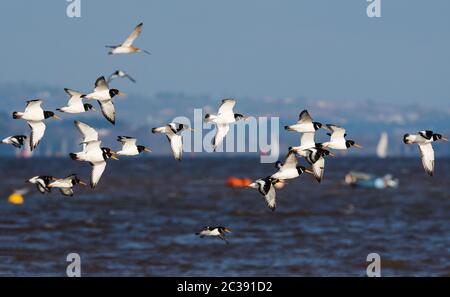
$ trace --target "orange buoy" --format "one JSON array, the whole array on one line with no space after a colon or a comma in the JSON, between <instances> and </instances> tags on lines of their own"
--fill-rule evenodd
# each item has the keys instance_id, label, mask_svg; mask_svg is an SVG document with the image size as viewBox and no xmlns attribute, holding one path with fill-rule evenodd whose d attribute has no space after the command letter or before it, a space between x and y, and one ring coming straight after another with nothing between
<instances>
[{"instance_id":1,"label":"orange buoy","mask_svg":"<svg viewBox=\"0 0 450 297\"><path fill-rule=\"evenodd\" d=\"M234 177L230 177L226 180L226 184L231 187L239 188L246 187L252 183L252 180L248 178L240 178Z\"/></svg>"}]
</instances>

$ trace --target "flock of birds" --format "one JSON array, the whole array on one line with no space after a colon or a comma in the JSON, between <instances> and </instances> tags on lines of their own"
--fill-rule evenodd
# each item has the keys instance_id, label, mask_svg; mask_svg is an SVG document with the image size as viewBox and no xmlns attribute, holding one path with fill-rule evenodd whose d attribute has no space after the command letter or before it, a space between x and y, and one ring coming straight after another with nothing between
<instances>
[{"instance_id":1,"label":"flock of birds","mask_svg":"<svg viewBox=\"0 0 450 297\"><path fill-rule=\"evenodd\" d=\"M283 162L279 161L275 163L277 170L274 174L255 181L248 186L256 189L263 195L268 206L273 211L276 207L276 189L282 188L287 180L294 179L305 173L312 174L319 183L323 179L325 166L325 157L334 155L330 150L346 150L350 148L362 148L355 141L346 139L347 135L344 128L329 124L325 125L313 120L306 109L300 113L298 122L285 128L285 130L301 133L300 146L290 147ZM151 152L150 148L137 144L137 138L125 136L118 136L117 140L122 144L122 149L116 152L107 147L102 147L98 132L88 125L79 121L74 121L75 126L82 136L82 151L69 154L72 160L88 162L91 166L90 186L93 190L98 183L106 167L108 159L118 160L116 156L134 156L144 152ZM96 100L99 104L102 114L113 126L117 120L113 100L118 96L126 95L117 89L109 87L109 83L116 78L126 78L133 82L137 81L122 70L117 70L106 79L102 76L96 80L93 92L87 94L70 89L64 89L69 96L67 105L56 110L62 113L77 114L97 110L90 104L82 100ZM49 118L62 119L52 111L44 110L41 105L43 101L39 99L27 101L26 109L22 112L13 112L12 118L25 120L31 129L29 140L30 150L34 150L43 138L46 129L45 120ZM222 143L232 124L247 117L233 111L237 101L233 99L223 99L217 114L205 114L205 122L216 124L216 132L212 142L214 150ZM433 175L434 169L434 153L431 142L442 140L449 141L446 137L427 130L412 134L405 134L403 139L405 144L418 144L424 169L429 175ZM87 185L75 173L63 178L59 178L44 175L31 177L28 181L36 186L39 192L46 193L57 187L63 195L74 196L74 185ZM151 129L152 133L165 134L169 142L175 160L181 160L183 151L182 131L194 131L185 124L171 122L164 126ZM142 31L143 23L140 23L122 44L115 46L107 46L110 50L109 55L149 52L133 46L133 42L137 39ZM231 232L229 228L218 226L216 227L206 227L197 234L201 237L214 236L226 241L225 234ZM29 137L22 135L15 135L4 138L0 143L12 145L17 148L21 148ZM326 129L330 138L328 142L320 143L315 142L315 132L320 129ZM303 157L310 166L310 170L300 165L297 156Z\"/></svg>"}]
</instances>

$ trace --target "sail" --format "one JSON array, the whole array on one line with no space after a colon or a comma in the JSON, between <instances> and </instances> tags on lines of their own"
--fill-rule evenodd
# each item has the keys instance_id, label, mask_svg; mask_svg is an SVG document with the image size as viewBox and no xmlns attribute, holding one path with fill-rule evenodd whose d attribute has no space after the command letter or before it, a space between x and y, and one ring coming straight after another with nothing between
<instances>
[{"instance_id":1,"label":"sail","mask_svg":"<svg viewBox=\"0 0 450 297\"><path fill-rule=\"evenodd\" d=\"M385 158L387 157L388 141L388 134L385 132L384 131L381 135L379 142L377 146L376 152L378 157L381 158Z\"/></svg>"}]
</instances>

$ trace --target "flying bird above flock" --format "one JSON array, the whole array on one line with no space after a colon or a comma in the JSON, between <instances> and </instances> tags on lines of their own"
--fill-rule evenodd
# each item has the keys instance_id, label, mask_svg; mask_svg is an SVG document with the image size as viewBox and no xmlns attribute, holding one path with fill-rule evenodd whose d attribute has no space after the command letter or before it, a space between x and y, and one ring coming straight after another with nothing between
<instances>
[{"instance_id":1,"label":"flying bird above flock","mask_svg":"<svg viewBox=\"0 0 450 297\"><path fill-rule=\"evenodd\" d=\"M273 211L277 206L277 190L282 188L288 180L296 179L304 173L312 174L319 183L323 180L325 168L325 158L335 156L331 150L347 150L351 148L363 148L353 140L347 139L346 129L333 124L324 125L320 122L315 122L307 110L302 110L299 115L298 121L291 125L285 126L285 130L300 133L299 143L290 146L283 162L277 161L275 165L277 172L258 179L247 186L258 190L259 194L263 196L268 207ZM73 122L81 135L81 151L69 155L72 160L87 162L91 165L90 185L92 189L96 188L106 168L108 159L117 160L116 156L136 156L144 152L152 152L147 146L137 144L137 138L126 136L118 136L117 140L122 146L116 153L110 147L102 147L98 131L94 128L78 120ZM116 88L110 88L108 84L116 78L126 78L135 83L135 79L122 70L116 70L106 80L104 76L97 77L93 92L81 92L66 88L63 90L69 95L69 99L65 106L55 110L64 113L81 115L89 111L96 111L92 105L82 100L98 100L103 116L115 126L116 121L116 113L113 101L117 96L126 96ZM0 142L20 149L29 140L30 150L34 150L43 139L46 129L45 120L49 118L60 119L53 111L42 109L42 99L28 100L25 110L21 112L15 111L12 115L14 119L22 119L26 121L31 129L30 137L20 134L6 137ZM231 125L247 118L241 114L234 112L236 99L223 99L216 114L205 114L205 122L216 125L215 135L212 141L214 152L218 148L228 134ZM435 157L432 143L439 140L448 141L446 137L428 130L412 134L405 134L403 140L405 144L418 144L424 169L430 176L434 174ZM58 178L47 175L39 175L31 178L26 181L35 185L40 194L50 193L53 188L58 188L63 196L74 196L74 185L86 185L75 173L63 178ZM180 123L171 122L163 126L151 129L152 133L167 135L174 158L181 161L183 153L183 141L182 132L194 130L188 126ZM137 53L141 52L150 53L132 45L142 32L143 23L139 23L122 44L114 46L108 46L110 55ZM225 234L231 232L227 227L206 227L196 234L202 237L216 237L226 241ZM319 129L328 130L329 141L316 143L316 133L320 133ZM309 168L300 164L298 156L303 158Z\"/></svg>"},{"instance_id":2,"label":"flying bird above flock","mask_svg":"<svg viewBox=\"0 0 450 297\"><path fill-rule=\"evenodd\" d=\"M107 46L105 47L112 49L109 53L110 55L123 54L137 53L142 51L148 54L150 54L150 52L141 49L133 46L134 41L138 38L142 31L143 25L143 23L139 23L134 30L127 38L122 44L114 46Z\"/></svg>"}]
</instances>

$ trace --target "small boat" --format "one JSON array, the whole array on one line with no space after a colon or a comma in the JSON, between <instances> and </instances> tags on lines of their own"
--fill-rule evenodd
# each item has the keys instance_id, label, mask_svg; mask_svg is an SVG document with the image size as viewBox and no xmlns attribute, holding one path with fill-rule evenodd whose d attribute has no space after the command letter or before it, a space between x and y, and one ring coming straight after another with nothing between
<instances>
[{"instance_id":1,"label":"small boat","mask_svg":"<svg viewBox=\"0 0 450 297\"><path fill-rule=\"evenodd\" d=\"M351 171L345 177L345 183L353 187L360 188L372 188L376 189L397 188L399 184L398 179L394 179L391 174L387 174L383 176L377 176L373 174Z\"/></svg>"}]
</instances>

